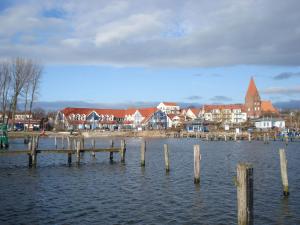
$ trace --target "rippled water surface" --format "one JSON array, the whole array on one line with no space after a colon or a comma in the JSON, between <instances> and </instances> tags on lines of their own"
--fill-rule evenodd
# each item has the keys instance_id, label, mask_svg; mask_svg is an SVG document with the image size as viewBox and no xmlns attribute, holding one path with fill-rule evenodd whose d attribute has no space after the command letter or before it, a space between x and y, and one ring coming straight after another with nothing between
<instances>
[{"instance_id":1,"label":"rippled water surface","mask_svg":"<svg viewBox=\"0 0 300 225\"><path fill-rule=\"evenodd\" d=\"M63 154L38 154L38 168L27 168L27 156L0 156L0 224L236 224L236 189L233 178L236 174L236 166L238 162L249 162L253 164L254 170L254 224L300 224L300 142L291 143L286 147L283 142L272 142L267 145L260 142L205 142L195 139L147 139L146 168L140 168L140 146L143 139L130 137L127 141L126 163L122 164L118 155L115 153L113 165L109 161L109 153L97 153L96 158L92 158L88 152L84 154L80 166L76 165L74 156L72 167L67 166L67 156ZM287 153L289 182L290 186L290 196L285 199L282 195L278 148L285 147ZM200 185L193 185L193 144L200 144L202 158L201 165L201 178ZM163 144L169 144L170 154L170 173L166 174L164 169ZM45 149L53 148L54 140L45 138L40 140L40 148ZM13 139L11 143L11 149L26 149L21 139ZM97 139L97 147L109 147L110 139ZM115 145L119 145L120 139L115 139ZM90 140L86 140L86 145L91 145Z\"/></svg>"}]
</instances>

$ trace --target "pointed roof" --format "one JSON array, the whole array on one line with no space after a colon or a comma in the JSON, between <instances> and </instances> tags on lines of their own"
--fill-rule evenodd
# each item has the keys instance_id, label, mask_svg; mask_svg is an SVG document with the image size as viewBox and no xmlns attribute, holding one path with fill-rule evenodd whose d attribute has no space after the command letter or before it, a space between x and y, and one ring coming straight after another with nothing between
<instances>
[{"instance_id":1,"label":"pointed roof","mask_svg":"<svg viewBox=\"0 0 300 225\"><path fill-rule=\"evenodd\" d=\"M248 88L246 96L254 96L258 95L259 97L259 94L253 78L252 76L248 87Z\"/></svg>"},{"instance_id":2,"label":"pointed roof","mask_svg":"<svg viewBox=\"0 0 300 225\"><path fill-rule=\"evenodd\" d=\"M274 114L278 113L278 110L272 105L271 101L262 101L261 104L261 108L263 112L265 112L276 113Z\"/></svg>"}]
</instances>

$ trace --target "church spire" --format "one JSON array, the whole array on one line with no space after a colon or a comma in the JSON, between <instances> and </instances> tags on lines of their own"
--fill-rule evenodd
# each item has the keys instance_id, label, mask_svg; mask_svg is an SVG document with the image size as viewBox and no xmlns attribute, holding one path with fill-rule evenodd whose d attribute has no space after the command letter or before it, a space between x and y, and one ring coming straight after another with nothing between
<instances>
[{"instance_id":1,"label":"church spire","mask_svg":"<svg viewBox=\"0 0 300 225\"><path fill-rule=\"evenodd\" d=\"M252 76L248 87L248 88L246 96L246 98L253 97L255 96L260 98L257 88L254 81L253 77Z\"/></svg>"}]
</instances>

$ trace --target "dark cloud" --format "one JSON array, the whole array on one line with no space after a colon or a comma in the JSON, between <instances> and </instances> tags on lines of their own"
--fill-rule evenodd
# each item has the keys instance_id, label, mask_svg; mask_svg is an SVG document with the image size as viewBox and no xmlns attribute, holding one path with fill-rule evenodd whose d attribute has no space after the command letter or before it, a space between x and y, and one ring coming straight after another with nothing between
<instances>
[{"instance_id":1,"label":"dark cloud","mask_svg":"<svg viewBox=\"0 0 300 225\"><path fill-rule=\"evenodd\" d=\"M296 86L298 87L271 87L266 89L262 91L262 93L272 95L289 95L300 94L300 86Z\"/></svg>"},{"instance_id":2,"label":"dark cloud","mask_svg":"<svg viewBox=\"0 0 300 225\"><path fill-rule=\"evenodd\" d=\"M194 96L190 96L185 99L189 100L199 100L203 98L201 96L193 95Z\"/></svg>"},{"instance_id":3,"label":"dark cloud","mask_svg":"<svg viewBox=\"0 0 300 225\"><path fill-rule=\"evenodd\" d=\"M232 98L224 96L215 96L213 97L209 100L216 102L225 102L232 101Z\"/></svg>"},{"instance_id":4,"label":"dark cloud","mask_svg":"<svg viewBox=\"0 0 300 225\"><path fill-rule=\"evenodd\" d=\"M276 107L280 109L295 109L299 110L300 108L300 100L292 100L288 101L276 102L274 103L275 107Z\"/></svg>"},{"instance_id":5,"label":"dark cloud","mask_svg":"<svg viewBox=\"0 0 300 225\"><path fill-rule=\"evenodd\" d=\"M150 1L146 4L142 1L102 1L98 0L82 1L37 1L26 0L15 1L0 12L0 57L25 56L39 59L46 63L61 64L88 64L124 66L143 66L204 67L239 65L274 65L299 66L300 38L300 0L276 1L275 5L273 0L255 1L225 0L221 1L199 0L186 1L156 0Z\"/></svg>"},{"instance_id":6,"label":"dark cloud","mask_svg":"<svg viewBox=\"0 0 300 225\"><path fill-rule=\"evenodd\" d=\"M300 72L294 72L296 73L292 72L285 72L281 73L273 77L274 80L283 80L288 79L294 77L300 77Z\"/></svg>"}]
</instances>

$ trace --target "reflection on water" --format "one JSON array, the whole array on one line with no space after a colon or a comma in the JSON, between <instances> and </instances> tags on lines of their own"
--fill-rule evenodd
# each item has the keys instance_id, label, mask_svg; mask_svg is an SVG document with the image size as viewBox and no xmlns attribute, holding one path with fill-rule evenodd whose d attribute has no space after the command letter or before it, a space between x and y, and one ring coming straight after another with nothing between
<instances>
[{"instance_id":1,"label":"reflection on water","mask_svg":"<svg viewBox=\"0 0 300 225\"><path fill-rule=\"evenodd\" d=\"M140 150L141 138L127 138L126 164L121 164L119 154L114 154L114 164L109 162L109 153L97 153L95 159L88 153L84 153L80 166L76 165L75 156L71 168L67 164L67 154L38 154L38 168L27 169L27 156L6 156L0 158L0 224L7 224L236 224L236 189L233 179L236 174L236 166L238 162L251 162L254 167L254 224L300 224L300 193L297 189L300 185L300 169L299 164L300 158L299 143L290 143L287 147L281 142L272 142L268 145L258 142L205 142L195 139L147 139L146 164L145 168L140 166ZM287 149L288 171L290 189L290 197L285 199L282 195L278 150L282 147ZM201 178L199 186L193 184L193 144L200 144L202 158L201 165ZM163 144L169 144L170 164L170 172L166 174L164 162ZM54 147L54 139L42 138L39 146L43 149L49 149ZM14 139L11 144L11 149L26 149L22 139ZM111 144L109 139L99 139L95 142L97 147L107 147ZM120 146L120 139L115 139L115 146ZM86 145L91 147L91 141L86 140Z\"/></svg>"}]
</instances>

